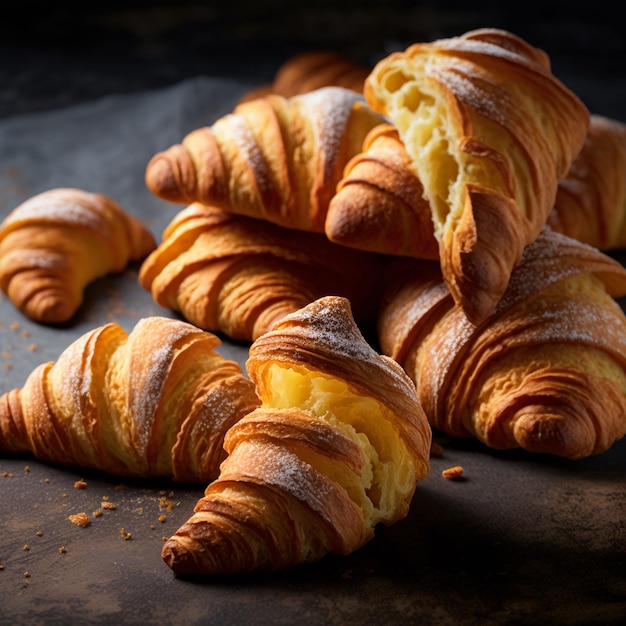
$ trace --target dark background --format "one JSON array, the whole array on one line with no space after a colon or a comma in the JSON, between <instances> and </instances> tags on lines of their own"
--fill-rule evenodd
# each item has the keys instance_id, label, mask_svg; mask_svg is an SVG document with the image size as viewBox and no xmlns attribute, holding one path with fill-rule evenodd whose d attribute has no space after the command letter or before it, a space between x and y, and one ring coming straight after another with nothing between
<instances>
[{"instance_id":1,"label":"dark background","mask_svg":"<svg viewBox=\"0 0 626 626\"><path fill-rule=\"evenodd\" d=\"M508 29L549 52L555 73L583 98L591 110L623 119L624 88L608 97L585 84L585 76L612 76L626 73L626 52L624 31L613 3L524 0L515 2L409 1L267 1L224 0L209 2L110 2L93 4L20 2L4 2L2 37L0 41L0 116L43 110L94 99L105 94L163 87L193 76L209 75L268 81L281 63L297 51L323 48L336 50L370 65L391 51L415 42L457 35L474 28L490 26Z\"/></svg>"}]
</instances>

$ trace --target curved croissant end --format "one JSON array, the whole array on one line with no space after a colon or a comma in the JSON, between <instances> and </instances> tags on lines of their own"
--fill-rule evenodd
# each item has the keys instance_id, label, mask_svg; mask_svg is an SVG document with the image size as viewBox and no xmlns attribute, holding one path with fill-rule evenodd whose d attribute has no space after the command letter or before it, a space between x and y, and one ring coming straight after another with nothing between
<instances>
[{"instance_id":1,"label":"curved croissant end","mask_svg":"<svg viewBox=\"0 0 626 626\"><path fill-rule=\"evenodd\" d=\"M32 320L44 323L58 323L68 321L82 304L84 288L94 280L107 274L122 271L130 261L140 261L157 246L155 240L146 228L111 199L103 195L72 188L56 188L32 197L13 210L0 225L0 287L18 309Z\"/></svg>"}]
</instances>

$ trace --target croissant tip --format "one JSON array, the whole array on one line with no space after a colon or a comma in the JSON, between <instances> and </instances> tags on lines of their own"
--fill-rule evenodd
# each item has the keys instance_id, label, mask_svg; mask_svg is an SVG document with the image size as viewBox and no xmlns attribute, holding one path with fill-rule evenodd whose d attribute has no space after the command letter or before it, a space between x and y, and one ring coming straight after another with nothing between
<instances>
[{"instance_id":1,"label":"croissant tip","mask_svg":"<svg viewBox=\"0 0 626 626\"><path fill-rule=\"evenodd\" d=\"M545 453L573 460L585 458L593 454L593 444L595 438L578 416L562 411L556 413L554 407L530 406L517 416L514 426L514 436L521 448L533 453Z\"/></svg>"},{"instance_id":2,"label":"croissant tip","mask_svg":"<svg viewBox=\"0 0 626 626\"><path fill-rule=\"evenodd\" d=\"M177 201L181 199L181 195L177 179L171 162L165 153L161 152L153 156L146 167L145 178L145 182L149 190L157 196L170 201Z\"/></svg>"},{"instance_id":3,"label":"croissant tip","mask_svg":"<svg viewBox=\"0 0 626 626\"><path fill-rule=\"evenodd\" d=\"M40 293L31 299L25 306L25 314L31 319L48 324L59 324L69 321L78 309L78 305L70 301L65 295L46 293Z\"/></svg>"}]
</instances>

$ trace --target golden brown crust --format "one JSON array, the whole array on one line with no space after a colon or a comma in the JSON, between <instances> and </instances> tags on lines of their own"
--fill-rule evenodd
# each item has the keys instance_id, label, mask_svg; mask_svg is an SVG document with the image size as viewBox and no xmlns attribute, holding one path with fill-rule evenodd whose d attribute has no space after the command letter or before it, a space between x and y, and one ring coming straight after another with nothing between
<instances>
[{"instance_id":1,"label":"golden brown crust","mask_svg":"<svg viewBox=\"0 0 626 626\"><path fill-rule=\"evenodd\" d=\"M492 448L505 449L520 447L530 451L578 459L603 452L626 433L626 317L613 297L626 294L626 269L596 249L547 229L527 248L496 311L479 327L472 324L453 300L436 264L402 259L396 267L390 265L392 286L384 301L379 320L379 336L383 352L398 360L417 384L419 397L432 426L456 437L474 436Z\"/></svg>"},{"instance_id":2,"label":"golden brown crust","mask_svg":"<svg viewBox=\"0 0 626 626\"><path fill-rule=\"evenodd\" d=\"M263 404L228 431L224 444L228 454L217 480L209 484L193 515L163 546L163 559L178 574L224 575L259 570L270 571L320 559L328 553L349 554L373 537L377 523L391 524L405 516L417 483L428 473L431 432L415 394L415 387L397 363L376 353L363 338L351 317L349 303L344 297L321 298L279 322L276 327L253 343L246 367Z\"/></svg>"},{"instance_id":3,"label":"golden brown crust","mask_svg":"<svg viewBox=\"0 0 626 626\"><path fill-rule=\"evenodd\" d=\"M574 161L567 175L559 182L554 208L549 215L548 224L557 231L603 250L612 250L626 247L626 124L598 115L592 115L589 130L581 151Z\"/></svg>"},{"instance_id":4,"label":"golden brown crust","mask_svg":"<svg viewBox=\"0 0 626 626\"><path fill-rule=\"evenodd\" d=\"M371 128L382 121L382 117L372 111L354 91L336 87L328 87L288 99L274 94L238 105L232 113L219 119L211 126L192 131L177 145L153 156L146 168L146 184L153 193L167 200L187 204L198 201L230 212L266 220L285 227L322 233L329 203L348 160L361 149L363 139Z\"/></svg>"},{"instance_id":5,"label":"golden brown crust","mask_svg":"<svg viewBox=\"0 0 626 626\"><path fill-rule=\"evenodd\" d=\"M325 233L331 241L344 245L373 252L434 260L439 258L438 244L435 237L430 206L423 196L423 188L404 145L400 139L396 128L392 124L384 123L373 128L365 138L361 152L353 157L346 166L344 174L330 203L325 225Z\"/></svg>"},{"instance_id":6,"label":"golden brown crust","mask_svg":"<svg viewBox=\"0 0 626 626\"><path fill-rule=\"evenodd\" d=\"M581 101L552 74L547 55L511 33L496 29L479 29L454 38L415 44L380 61L366 80L364 94L371 107L387 116L396 127L411 157L432 209L443 274L452 294L471 320L478 323L491 313L506 288L511 270L520 258L524 247L538 236L554 203L558 181L566 175L572 162L582 147L589 123L589 113Z\"/></svg>"},{"instance_id":7,"label":"golden brown crust","mask_svg":"<svg viewBox=\"0 0 626 626\"><path fill-rule=\"evenodd\" d=\"M67 347L55 363L42 364L29 375L22 388L0 395L0 449L9 452L29 452L39 459L49 462L97 469L119 476L150 477L167 476L179 481L207 482L217 476L220 462L224 459L223 438L229 427L259 404L254 388L236 363L223 358L214 349L221 343L217 337L184 322L167 318L151 317L139 321L129 335L118 325L110 323L88 332Z\"/></svg>"},{"instance_id":8,"label":"golden brown crust","mask_svg":"<svg viewBox=\"0 0 626 626\"><path fill-rule=\"evenodd\" d=\"M264 221L228 214L218 209L195 203L178 213L165 230L162 242L141 266L139 276L140 284L151 292L158 305L181 312L187 320L206 330L223 332L231 338L251 341L271 329L277 320L324 295L341 295L350 299L359 323L374 324L380 296L383 261L379 256L333 244L320 234L285 229Z\"/></svg>"},{"instance_id":9,"label":"golden brown crust","mask_svg":"<svg viewBox=\"0 0 626 626\"><path fill-rule=\"evenodd\" d=\"M110 273L122 271L129 262L142 260L157 245L147 229L109 197L72 188L57 188L33 196L14 209L0 225L0 287L18 309L32 320L44 323L58 323L68 321L82 304L84 288L95 279Z\"/></svg>"}]
</instances>

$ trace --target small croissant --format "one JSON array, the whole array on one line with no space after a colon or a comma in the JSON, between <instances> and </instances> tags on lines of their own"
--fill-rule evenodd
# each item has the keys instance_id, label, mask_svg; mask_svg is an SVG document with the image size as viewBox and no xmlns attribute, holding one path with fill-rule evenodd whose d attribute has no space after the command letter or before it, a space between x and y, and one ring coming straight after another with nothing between
<instances>
[{"instance_id":1,"label":"small croissant","mask_svg":"<svg viewBox=\"0 0 626 626\"><path fill-rule=\"evenodd\" d=\"M189 321L205 330L224 333L232 339L252 341L272 328L276 321L324 295L339 295L349 298L358 321L364 325L374 326L382 287L383 260L381 256L333 244L322 234L286 229L271 223L225 212L195 202L179 212L165 229L162 243L144 260L139 273L139 281L159 305L179 312Z\"/></svg>"},{"instance_id":2,"label":"small croissant","mask_svg":"<svg viewBox=\"0 0 626 626\"><path fill-rule=\"evenodd\" d=\"M236 362L224 358L214 349L222 343L217 337L182 321L157 316L141 319L129 333L116 324L110 323L88 332L69 345L56 361L39 365L28 376L23 387L8 391L0 396L0 452L29 453L46 462L100 470L116 476L147 478L167 477L177 481L207 483L218 475L220 462L224 459L223 438L229 427L260 404L252 384Z\"/></svg>"},{"instance_id":3,"label":"small croissant","mask_svg":"<svg viewBox=\"0 0 626 626\"><path fill-rule=\"evenodd\" d=\"M212 126L197 129L188 134L182 142L154 155L147 164L145 176L147 186L155 195L169 201L186 204L198 202L217 207L225 211L261 219L289 228L323 233L328 206L347 161L360 151L364 137L371 128L383 121L382 116L373 112L355 91L339 87L327 87L289 98L274 94L238 105L233 112L217 120Z\"/></svg>"},{"instance_id":4,"label":"small croissant","mask_svg":"<svg viewBox=\"0 0 626 626\"><path fill-rule=\"evenodd\" d=\"M317 560L329 553L350 554L372 538L377 524L391 524L405 517L418 482L428 474L431 432L410 380L396 362L375 352L364 339L351 316L349 303L345 298L329 296L318 300L280 321L275 328L252 344L246 368L263 404L230 428L224 441L228 456L221 465L219 477L208 486L189 520L164 544L162 554L167 565L178 575L228 575L256 571L271 571Z\"/></svg>"},{"instance_id":5,"label":"small croissant","mask_svg":"<svg viewBox=\"0 0 626 626\"><path fill-rule=\"evenodd\" d=\"M363 91L368 104L396 126L422 184L432 212L443 275L455 301L461 305L471 321L478 324L494 310L523 251L541 232L553 207L559 180L564 177L581 149L588 130L590 113L579 98L553 75L547 54L505 30L482 28L452 38L413 44L403 51L393 53L378 62L366 80Z\"/></svg>"},{"instance_id":6,"label":"small croissant","mask_svg":"<svg viewBox=\"0 0 626 626\"><path fill-rule=\"evenodd\" d=\"M68 321L76 313L83 301L85 287L94 280L110 273L120 272L131 262L141 260L157 246L155 240L143 224L125 211L112 199L104 195L73 188L56 188L31 197L12 211L0 225L0 288L23 314L34 321L53 324Z\"/></svg>"},{"instance_id":7,"label":"small croissant","mask_svg":"<svg viewBox=\"0 0 626 626\"><path fill-rule=\"evenodd\" d=\"M604 452L626 434L626 316L614 298L626 295L626 271L621 264L592 247L546 228L526 249L495 312L482 325L473 325L451 296L437 263L397 258L388 267L387 286L378 322L381 351L398 361L416 383L419 398L432 426L456 438L474 437L490 448L505 450L516 448L578 460Z\"/></svg>"}]
</instances>

